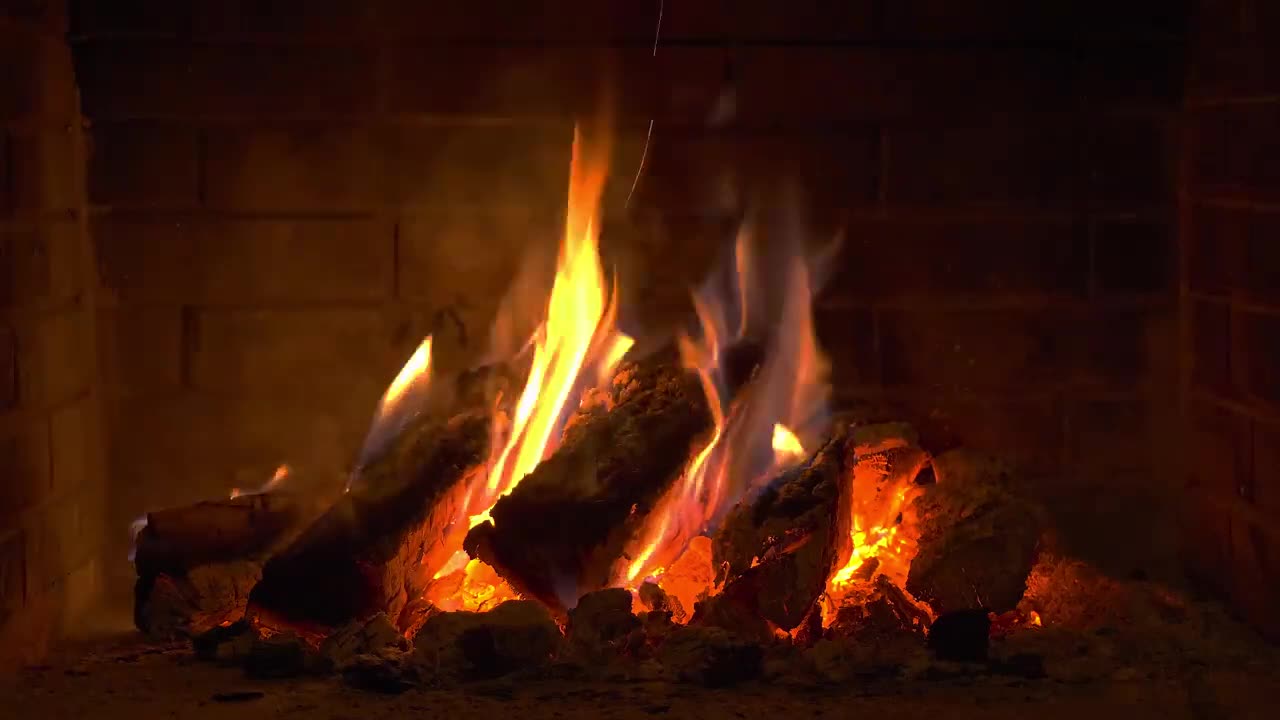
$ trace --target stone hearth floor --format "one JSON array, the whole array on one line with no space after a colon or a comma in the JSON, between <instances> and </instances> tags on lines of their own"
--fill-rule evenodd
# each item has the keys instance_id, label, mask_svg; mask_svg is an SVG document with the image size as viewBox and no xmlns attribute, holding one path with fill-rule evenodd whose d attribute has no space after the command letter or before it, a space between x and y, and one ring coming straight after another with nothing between
<instances>
[{"instance_id":1,"label":"stone hearth floor","mask_svg":"<svg viewBox=\"0 0 1280 720\"><path fill-rule=\"evenodd\" d=\"M1275 672L1225 671L1208 667L1185 682L1137 679L1082 683L977 676L939 681L900 680L851 683L842 687L806 687L757 683L717 690L660 682L484 681L447 689L413 689L399 695L381 695L350 688L335 679L252 681L239 670L196 662L188 645L152 645L133 638L118 638L66 651L43 666L29 667L0 680L0 717L15 718L133 720L159 718L256 720L260 718L304 718L308 720L374 720L380 718L466 718L538 720L545 718L772 718L871 718L878 720L902 718L1088 720L1092 718L1230 720L1270 717L1280 696L1280 681Z\"/></svg>"}]
</instances>

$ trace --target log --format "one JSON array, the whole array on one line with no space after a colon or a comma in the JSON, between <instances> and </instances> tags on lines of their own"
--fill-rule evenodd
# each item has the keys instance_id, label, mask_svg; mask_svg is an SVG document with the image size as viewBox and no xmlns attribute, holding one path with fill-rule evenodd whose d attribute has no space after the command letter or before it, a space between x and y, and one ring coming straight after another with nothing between
<instances>
[{"instance_id":1,"label":"log","mask_svg":"<svg viewBox=\"0 0 1280 720\"><path fill-rule=\"evenodd\" d=\"M145 525L135 539L135 566L140 577L162 573L177 574L198 566L259 557L268 552L312 514L316 502L282 490L274 490L265 493L198 503L188 506L148 512Z\"/></svg>"},{"instance_id":2,"label":"log","mask_svg":"<svg viewBox=\"0 0 1280 720\"><path fill-rule=\"evenodd\" d=\"M134 541L134 564L138 575L134 596L134 623L142 632L157 638L179 637L204 631L243 616L251 587L260 579L262 565L269 554L286 543L331 502L333 493L318 492L307 496L289 489L274 489L266 492L150 512Z\"/></svg>"},{"instance_id":3,"label":"log","mask_svg":"<svg viewBox=\"0 0 1280 720\"><path fill-rule=\"evenodd\" d=\"M721 627L755 637L778 630L790 632L811 623L819 614L818 604L840 559L847 556L855 497L854 482L877 483L869 491L873 497L883 484L915 479L925 466L928 456L914 444L914 432L901 422L853 427L845 418L837 421L830 440L803 464L780 475L756 499L739 504L728 516L713 541L714 559L722 574L716 581L723 586L722 592L699 605L693 622Z\"/></svg>"},{"instance_id":4,"label":"log","mask_svg":"<svg viewBox=\"0 0 1280 720\"><path fill-rule=\"evenodd\" d=\"M713 540L715 562L722 570L723 591L699 604L691 623L719 627L759 640L771 637L775 628L789 631L802 623L821 595L834 565L839 526L837 515L842 480L850 475L854 459L850 433L847 427L837 427L830 439L803 464L780 475L752 502L739 504L731 511Z\"/></svg>"},{"instance_id":5,"label":"log","mask_svg":"<svg viewBox=\"0 0 1280 720\"><path fill-rule=\"evenodd\" d=\"M485 370L486 381L478 382L474 371L455 380L455 400L439 411L425 412L411 418L381 453L366 462L353 486L321 517L264 565L262 579L250 595L250 613L262 622L325 631L384 612L403 630L408 630L419 614L405 611L414 607L437 569L447 563L450 532L461 534L453 525L463 501L468 481L482 469L489 452L493 409L487 399L512 382L508 369L496 367ZM485 393L474 390L484 384Z\"/></svg>"},{"instance_id":6,"label":"log","mask_svg":"<svg viewBox=\"0 0 1280 720\"><path fill-rule=\"evenodd\" d=\"M135 585L134 622L138 629L153 639L172 639L193 637L238 620L244 615L250 591L261 576L261 562L252 559L200 565L179 573L150 573L139 577Z\"/></svg>"},{"instance_id":7,"label":"log","mask_svg":"<svg viewBox=\"0 0 1280 720\"><path fill-rule=\"evenodd\" d=\"M492 521L475 526L466 537L466 552L492 566L516 591L545 604L561 619L579 596L608 585L610 568L664 492L680 477L688 461L709 435L713 423L702 388L694 374L681 368L673 352L665 352L622 366L604 398L589 398L581 412L568 423L560 448L491 509Z\"/></svg>"},{"instance_id":8,"label":"log","mask_svg":"<svg viewBox=\"0 0 1280 720\"><path fill-rule=\"evenodd\" d=\"M977 610L1000 614L1014 609L1024 594L1028 577L1037 558L1037 550L1044 526L1043 510L1017 493L1009 468L996 459L971 450L959 449L942 454L933 461L938 482L918 502L920 532L917 551L905 587L913 596L928 603L938 614Z\"/></svg>"}]
</instances>

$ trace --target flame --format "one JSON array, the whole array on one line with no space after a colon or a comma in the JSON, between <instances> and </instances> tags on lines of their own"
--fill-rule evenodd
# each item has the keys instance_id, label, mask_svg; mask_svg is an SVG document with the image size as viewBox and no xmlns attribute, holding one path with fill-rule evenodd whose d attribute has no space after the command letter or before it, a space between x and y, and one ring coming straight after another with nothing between
<instances>
[{"instance_id":1,"label":"flame","mask_svg":"<svg viewBox=\"0 0 1280 720\"><path fill-rule=\"evenodd\" d=\"M244 491L238 488L233 488L228 496L232 499L243 496L250 495L260 495L278 488L287 478L291 472L290 467L286 464L281 464L274 472L271 478L267 483L255 490Z\"/></svg>"},{"instance_id":2,"label":"flame","mask_svg":"<svg viewBox=\"0 0 1280 720\"><path fill-rule=\"evenodd\" d=\"M1028 625L1035 627L1042 627L1042 622L1040 614L1033 610L1029 612L1028 621Z\"/></svg>"},{"instance_id":3,"label":"flame","mask_svg":"<svg viewBox=\"0 0 1280 720\"><path fill-rule=\"evenodd\" d=\"M432 356L432 336L428 335L422 342L403 367L386 390L379 404L376 414L376 418L383 418L392 411L410 389L426 381L429 376Z\"/></svg>"},{"instance_id":4,"label":"flame","mask_svg":"<svg viewBox=\"0 0 1280 720\"><path fill-rule=\"evenodd\" d=\"M371 458L376 456L395 438L415 412L420 409L430 386L432 355L432 336L427 335L387 388L379 402L362 448L356 472L349 477L345 491L349 492L359 477L359 469Z\"/></svg>"},{"instance_id":5,"label":"flame","mask_svg":"<svg viewBox=\"0 0 1280 720\"><path fill-rule=\"evenodd\" d=\"M762 268L749 251L750 235L744 228L734 244L732 262L727 264L730 288L717 291L710 282L694 295L694 307L701 331L699 338L683 335L678 339L683 364L698 373L714 423L710 439L693 457L682 477L654 508L614 572L613 583L634 589L648 578L670 592L662 577L697 537L713 531L732 506L759 488L780 470L804 460L804 437L815 443L825 431L828 368L813 331L810 309L812 298L807 262L795 251L779 266L785 270L782 287L785 294L780 303L764 302L752 292ZM747 336L750 327L763 321L772 328L764 362L749 385L732 396L724 368L725 352ZM751 311L760 307L779 307L780 314L773 318L759 318Z\"/></svg>"},{"instance_id":6,"label":"flame","mask_svg":"<svg viewBox=\"0 0 1280 720\"><path fill-rule=\"evenodd\" d=\"M469 561L461 546L466 530L491 519L490 511L496 502L511 491L559 446L564 425L588 387L612 377L613 371L633 345L633 339L616 329L616 284L611 291L599 255L598 240L599 226L598 209L607 173L608 143L589 145L575 129L571 163L566 222L544 319L531 338L532 360L528 375L510 418L495 418L494 448L485 472L470 486L454 520L450 536L445 541L453 552L435 573L426 598L440 607L476 608L478 603L487 603L494 597L476 588L491 579L498 597L504 592L514 595L491 569L481 573L475 561ZM455 588L450 578L464 578L463 588Z\"/></svg>"},{"instance_id":7,"label":"flame","mask_svg":"<svg viewBox=\"0 0 1280 720\"><path fill-rule=\"evenodd\" d=\"M805 450L794 432L781 423L774 425L772 440L772 447L780 464L785 464L789 461L798 461L804 458Z\"/></svg>"}]
</instances>

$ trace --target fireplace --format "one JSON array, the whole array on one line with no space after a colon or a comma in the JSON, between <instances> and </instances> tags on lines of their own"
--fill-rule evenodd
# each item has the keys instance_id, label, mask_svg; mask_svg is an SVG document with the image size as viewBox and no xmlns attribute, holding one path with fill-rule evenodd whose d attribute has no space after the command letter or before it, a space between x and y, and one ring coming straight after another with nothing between
<instances>
[{"instance_id":1,"label":"fireplace","mask_svg":"<svg viewBox=\"0 0 1280 720\"><path fill-rule=\"evenodd\" d=\"M1079 571L1098 584L1137 583L1220 603L1251 628L1275 638L1275 438L1280 437L1274 224L1274 103L1268 44L1280 30L1262 0L1030 6L1015 2L853 2L840 9L769 3L559 3L532 13L485 2L464 11L399 2L113 3L13 2L0 13L1 62L14 71L0 94L0 292L6 305L0 343L5 477L0 485L0 656L32 663L64 639L102 632L136 602L131 522L199 524L196 502L260 509L280 487L305 498L307 524L352 494L384 411L394 416L397 372L411 386L505 364L514 375L502 394L483 376L485 407L501 400L509 422L530 373L526 340L543 321L554 274L571 278L567 249L593 211L601 287L582 373L675 373L704 396L707 376L730 388L729 351L700 367L715 336L706 303L727 315L761 277L790 288L762 303L772 311L804 295L804 311L771 321L769 338L810 320L832 421L813 437L780 415L765 426L798 442L805 469L844 462L830 442L904 462L902 491L946 485L947 458L997 457L1037 524L1034 544L1062 561L1031 572L1031 596ZM549 530L452 545L435 567L443 574L481 561L501 592L533 599L571 632L578 588L520 566ZM947 613L905 593L903 582L863 586L867 604L928 625ZM634 539L607 584L637 592L635 609L657 607L640 587L687 550L647 566ZM1082 600L997 613L995 633L1081 615ZM248 605L288 616L299 576L287 574ZM416 630L430 615L410 599L382 609L398 631ZM737 504L762 502L745 481L702 533L713 540ZM729 268L729 291L694 302L690 291ZM370 612L337 611L322 600L308 621L367 620ZM793 644L816 625L778 622L804 610L766 617ZM347 623L287 623L290 633L331 635ZM679 458L685 476L707 437L693 432ZM556 437L580 403L577 375L571 402L551 421ZM669 489L625 504L670 508ZM887 440L864 435L888 422L910 426ZM678 327L701 352L674 351ZM781 487L782 466L767 471L764 486ZM703 425L729 431L713 406ZM740 561L767 566L763 548ZM804 267L802 291L785 268Z\"/></svg>"}]
</instances>

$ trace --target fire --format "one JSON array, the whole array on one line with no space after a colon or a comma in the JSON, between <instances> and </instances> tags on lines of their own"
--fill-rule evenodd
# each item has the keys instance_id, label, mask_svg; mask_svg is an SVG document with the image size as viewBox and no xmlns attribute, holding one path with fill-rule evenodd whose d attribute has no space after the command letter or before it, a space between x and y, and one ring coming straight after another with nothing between
<instances>
[{"instance_id":1,"label":"fire","mask_svg":"<svg viewBox=\"0 0 1280 720\"><path fill-rule=\"evenodd\" d=\"M1033 610L1029 612L1028 621L1028 625L1035 627L1042 627L1042 621L1040 616L1038 612Z\"/></svg>"},{"instance_id":2,"label":"fire","mask_svg":"<svg viewBox=\"0 0 1280 720\"><path fill-rule=\"evenodd\" d=\"M825 619L832 620L843 599L851 594L859 585L882 575L900 588L904 588L917 548L914 526L915 515L912 503L923 491L912 483L920 466L914 464L906 468L892 467L888 454L902 448L891 446L859 448L860 454L850 482L850 496L846 508L849 513L849 534L846 542L838 546L840 552L835 571L828 580L823 610ZM925 459L922 453L917 460L922 463Z\"/></svg>"},{"instance_id":3,"label":"fire","mask_svg":"<svg viewBox=\"0 0 1280 720\"><path fill-rule=\"evenodd\" d=\"M793 431L781 424L775 424L772 439L772 447L780 463L788 461L797 461L803 459L805 452L803 447Z\"/></svg>"},{"instance_id":4,"label":"fire","mask_svg":"<svg viewBox=\"0 0 1280 720\"><path fill-rule=\"evenodd\" d=\"M490 519L490 509L558 447L567 417L577 408L584 390L609 377L633 344L634 340L616 329L616 285L611 292L598 252L599 205L607 173L608 143L590 145L575 131L571 162L566 223L544 319L532 337L532 364L510 418L495 422L494 450L484 472L469 488L454 521L450 539L454 551L445 565L433 574L434 583L427 598L440 607L455 606L471 610L494 597L476 588L487 583L499 594L515 595L492 571L482 572L477 561L469 561L460 544L467 529ZM446 579L463 572L471 590L458 590Z\"/></svg>"},{"instance_id":5,"label":"fire","mask_svg":"<svg viewBox=\"0 0 1280 720\"><path fill-rule=\"evenodd\" d=\"M358 466L363 466L366 461L378 455L395 437L413 415L420 410L430 389L432 354L432 336L427 335L387 388L379 402L362 449ZM348 492L359 477L358 471L350 476L347 487Z\"/></svg>"},{"instance_id":6,"label":"fire","mask_svg":"<svg viewBox=\"0 0 1280 720\"><path fill-rule=\"evenodd\" d=\"M381 418L393 411L407 392L414 387L425 383L429 375L432 356L432 336L427 336L400 371L384 393L377 410L376 417Z\"/></svg>"},{"instance_id":7,"label":"fire","mask_svg":"<svg viewBox=\"0 0 1280 720\"><path fill-rule=\"evenodd\" d=\"M814 442L825 430L828 369L813 332L810 308L812 297L807 261L795 251L779 266L787 270L781 284L784 295L781 302L770 303L752 293L764 266L750 254L750 236L745 230L739 234L729 267L728 288L718 288L710 283L694 295L694 306L701 332L697 338L682 334L678 341L684 365L698 373L715 427L706 445L695 454L681 479L658 503L615 571L613 583L634 589L650 578L669 591L662 578L696 538L714 530L729 510L784 468L804 460L805 437ZM748 385L732 393L725 370L726 352L761 325L769 329L764 361ZM777 317L758 317L759 307L778 307Z\"/></svg>"},{"instance_id":8,"label":"fire","mask_svg":"<svg viewBox=\"0 0 1280 720\"><path fill-rule=\"evenodd\" d=\"M272 477L267 483L255 490L245 491L238 488L233 488L230 493L230 498L232 499L246 495L259 495L275 489L282 485L289 475L291 471L289 465L281 464L274 472Z\"/></svg>"}]
</instances>

